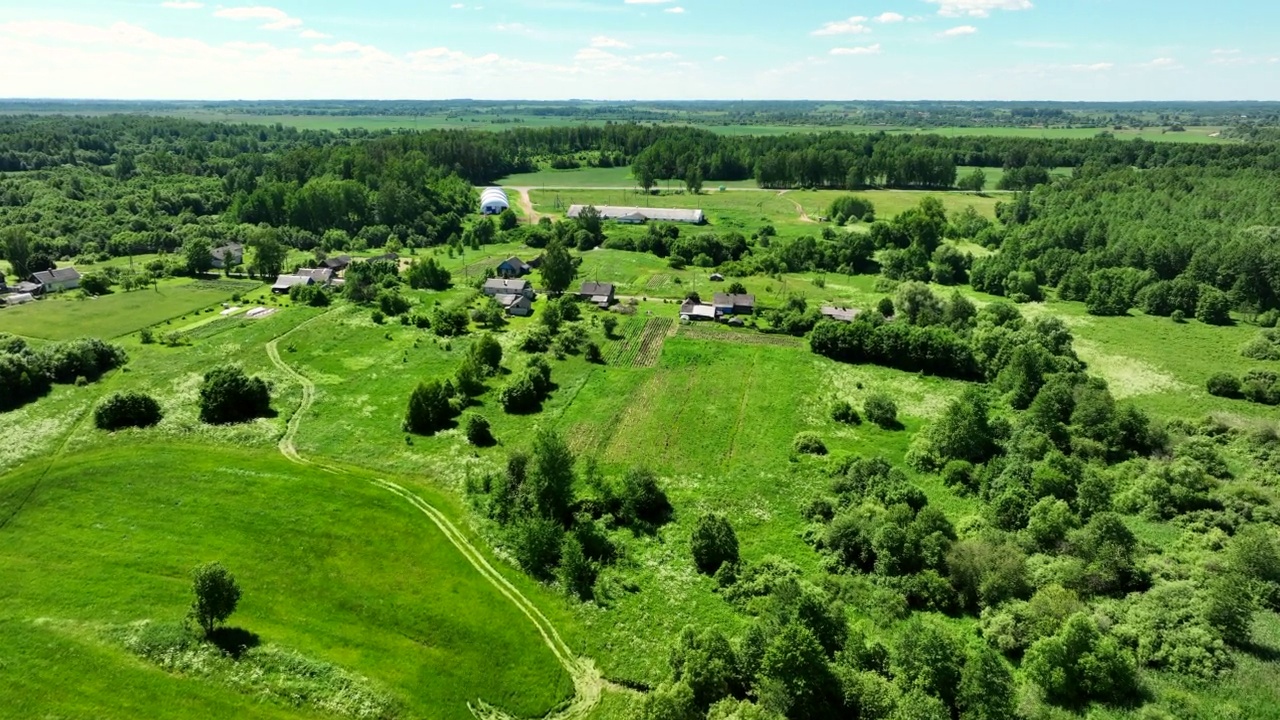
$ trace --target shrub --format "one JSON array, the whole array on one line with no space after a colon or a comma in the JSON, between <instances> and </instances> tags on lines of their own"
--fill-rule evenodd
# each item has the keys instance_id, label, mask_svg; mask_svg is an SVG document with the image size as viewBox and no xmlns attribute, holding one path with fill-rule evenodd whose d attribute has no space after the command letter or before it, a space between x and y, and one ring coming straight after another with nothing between
<instances>
[{"instance_id":1,"label":"shrub","mask_svg":"<svg viewBox=\"0 0 1280 720\"><path fill-rule=\"evenodd\" d=\"M1186 314L1182 310L1178 309L1173 311L1170 316L1173 322L1181 324L1186 322Z\"/></svg>"},{"instance_id":2,"label":"shrub","mask_svg":"<svg viewBox=\"0 0 1280 720\"><path fill-rule=\"evenodd\" d=\"M883 297L877 304L877 310L882 317L887 318L892 318L895 314L895 308L893 300L888 297Z\"/></svg>"},{"instance_id":3,"label":"shrub","mask_svg":"<svg viewBox=\"0 0 1280 720\"><path fill-rule=\"evenodd\" d=\"M376 309L371 312L371 320L376 324L383 324L385 321L385 314L380 310Z\"/></svg>"},{"instance_id":4,"label":"shrub","mask_svg":"<svg viewBox=\"0 0 1280 720\"><path fill-rule=\"evenodd\" d=\"M1241 397L1241 383L1240 379L1229 373L1223 372L1219 372L1210 377L1207 382L1207 390L1209 394L1217 397L1236 398Z\"/></svg>"},{"instance_id":5,"label":"shrub","mask_svg":"<svg viewBox=\"0 0 1280 720\"><path fill-rule=\"evenodd\" d=\"M450 403L450 394L441 381L435 380L427 383L420 383L411 394L403 427L408 432L423 435L429 435L448 427L455 414L453 407Z\"/></svg>"},{"instance_id":6,"label":"shrub","mask_svg":"<svg viewBox=\"0 0 1280 720\"><path fill-rule=\"evenodd\" d=\"M628 471L619 483L617 491L618 515L620 520L629 525L639 522L655 523L661 520L670 509L669 501L657 482L657 475L646 468L636 467Z\"/></svg>"},{"instance_id":7,"label":"shrub","mask_svg":"<svg viewBox=\"0 0 1280 720\"><path fill-rule=\"evenodd\" d=\"M465 432L468 442L477 447L487 447L493 445L495 442L491 429L489 421L483 415L473 414L468 416L465 427Z\"/></svg>"},{"instance_id":8,"label":"shrub","mask_svg":"<svg viewBox=\"0 0 1280 720\"><path fill-rule=\"evenodd\" d=\"M507 413L516 414L535 412L540 408L541 395L531 372L527 369L512 378L498 393L498 399Z\"/></svg>"},{"instance_id":9,"label":"shrub","mask_svg":"<svg viewBox=\"0 0 1280 720\"><path fill-rule=\"evenodd\" d=\"M143 328L139 333L139 339L142 344L150 344L154 343L154 331L150 328Z\"/></svg>"},{"instance_id":10,"label":"shrub","mask_svg":"<svg viewBox=\"0 0 1280 720\"><path fill-rule=\"evenodd\" d=\"M897 406L893 399L886 394L877 392L870 394L864 403L863 415L871 422L886 430L898 427Z\"/></svg>"},{"instance_id":11,"label":"shrub","mask_svg":"<svg viewBox=\"0 0 1280 720\"><path fill-rule=\"evenodd\" d=\"M1275 328L1280 321L1280 310L1272 309L1259 314L1255 320L1260 327L1268 329Z\"/></svg>"},{"instance_id":12,"label":"shrub","mask_svg":"<svg viewBox=\"0 0 1280 720\"><path fill-rule=\"evenodd\" d=\"M530 575L540 579L546 579L551 575L551 571L560 560L560 554L565 533L560 524L554 520L535 516L523 519L512 526L508 536L508 540L517 563Z\"/></svg>"},{"instance_id":13,"label":"shrub","mask_svg":"<svg viewBox=\"0 0 1280 720\"><path fill-rule=\"evenodd\" d=\"M725 563L736 564L739 559L739 547L735 532L727 519L719 513L705 513L698 518L691 540L692 554L697 568L706 575L713 575Z\"/></svg>"},{"instance_id":14,"label":"shrub","mask_svg":"<svg viewBox=\"0 0 1280 720\"><path fill-rule=\"evenodd\" d=\"M831 410L831 417L837 423L856 425L861 423L861 417L849 402L843 400L839 400L834 403Z\"/></svg>"},{"instance_id":15,"label":"shrub","mask_svg":"<svg viewBox=\"0 0 1280 720\"><path fill-rule=\"evenodd\" d=\"M469 325L469 321L466 311L460 308L450 310L437 305L432 312L430 318L430 324L433 331L439 337L453 337L460 336L466 333Z\"/></svg>"},{"instance_id":16,"label":"shrub","mask_svg":"<svg viewBox=\"0 0 1280 720\"><path fill-rule=\"evenodd\" d=\"M502 347L491 334L484 334L472 345L470 353L489 376L496 374L500 368L503 355Z\"/></svg>"},{"instance_id":17,"label":"shrub","mask_svg":"<svg viewBox=\"0 0 1280 720\"><path fill-rule=\"evenodd\" d=\"M796 435L793 441L793 451L798 454L821 455L826 455L828 451L820 437L813 433L809 432L801 432Z\"/></svg>"},{"instance_id":18,"label":"shrub","mask_svg":"<svg viewBox=\"0 0 1280 720\"><path fill-rule=\"evenodd\" d=\"M584 353L584 357L587 362L594 364L606 364L600 346L594 342L589 342Z\"/></svg>"},{"instance_id":19,"label":"shrub","mask_svg":"<svg viewBox=\"0 0 1280 720\"><path fill-rule=\"evenodd\" d=\"M1271 329L1261 331L1248 343L1241 348L1241 354L1245 357L1253 359L1269 361L1280 360L1280 331Z\"/></svg>"},{"instance_id":20,"label":"shrub","mask_svg":"<svg viewBox=\"0 0 1280 720\"><path fill-rule=\"evenodd\" d=\"M247 421L267 415L270 410L270 397L268 384L259 377L249 377L242 369L232 366L222 366L212 369L205 375L199 391L200 415L202 421L211 424L229 424Z\"/></svg>"},{"instance_id":21,"label":"shrub","mask_svg":"<svg viewBox=\"0 0 1280 720\"><path fill-rule=\"evenodd\" d=\"M520 349L525 352L532 353L539 353L547 351L550 347L552 342L552 334L545 326L537 326L532 328L521 338Z\"/></svg>"},{"instance_id":22,"label":"shrub","mask_svg":"<svg viewBox=\"0 0 1280 720\"><path fill-rule=\"evenodd\" d=\"M1230 308L1230 301L1227 295L1221 291L1206 285L1202 290L1196 308L1196 318L1205 324L1220 325L1231 325Z\"/></svg>"},{"instance_id":23,"label":"shrub","mask_svg":"<svg viewBox=\"0 0 1280 720\"><path fill-rule=\"evenodd\" d=\"M95 409L95 424L99 429L112 430L128 427L136 427L140 428L153 426L162 420L162 413L159 405L155 399L146 394L134 392L112 394Z\"/></svg>"}]
</instances>

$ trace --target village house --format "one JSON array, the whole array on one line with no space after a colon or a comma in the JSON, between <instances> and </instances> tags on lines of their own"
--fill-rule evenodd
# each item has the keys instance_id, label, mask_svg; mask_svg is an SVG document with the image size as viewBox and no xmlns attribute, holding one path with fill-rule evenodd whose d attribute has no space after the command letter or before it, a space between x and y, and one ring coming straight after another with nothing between
<instances>
[{"instance_id":1,"label":"village house","mask_svg":"<svg viewBox=\"0 0 1280 720\"><path fill-rule=\"evenodd\" d=\"M212 249L211 253L212 261L212 267L217 269L232 268L243 264L243 254L244 248L242 244L236 243L230 243L224 246Z\"/></svg>"},{"instance_id":2,"label":"village house","mask_svg":"<svg viewBox=\"0 0 1280 720\"><path fill-rule=\"evenodd\" d=\"M581 287L579 293L579 297L592 303L603 309L607 309L614 301L614 285L610 283L584 282Z\"/></svg>"},{"instance_id":3,"label":"village house","mask_svg":"<svg viewBox=\"0 0 1280 720\"><path fill-rule=\"evenodd\" d=\"M718 315L747 315L754 314L756 301L755 295L749 294L738 294L714 293L712 305Z\"/></svg>"},{"instance_id":4,"label":"village house","mask_svg":"<svg viewBox=\"0 0 1280 720\"><path fill-rule=\"evenodd\" d=\"M504 278L518 278L524 276L532 271L532 266L517 257L513 256L501 262L497 267L497 276Z\"/></svg>"},{"instance_id":5,"label":"village house","mask_svg":"<svg viewBox=\"0 0 1280 720\"><path fill-rule=\"evenodd\" d=\"M41 293L49 293L78 288L82 275L74 268L69 267L34 273L31 277L31 282L39 285Z\"/></svg>"},{"instance_id":6,"label":"village house","mask_svg":"<svg viewBox=\"0 0 1280 720\"><path fill-rule=\"evenodd\" d=\"M286 274L278 276L270 291L276 294L285 294L289 292L292 287L302 285L312 285L314 281L312 277L299 274Z\"/></svg>"},{"instance_id":7,"label":"village house","mask_svg":"<svg viewBox=\"0 0 1280 720\"><path fill-rule=\"evenodd\" d=\"M715 309L712 305L695 302L692 300L687 300L681 305L680 312L680 316L681 320L686 322L713 321L717 318Z\"/></svg>"},{"instance_id":8,"label":"village house","mask_svg":"<svg viewBox=\"0 0 1280 720\"><path fill-rule=\"evenodd\" d=\"M820 310L821 315L829 319L842 322L853 322L859 314L860 310L854 309L842 308L831 306L822 306Z\"/></svg>"},{"instance_id":9,"label":"village house","mask_svg":"<svg viewBox=\"0 0 1280 720\"><path fill-rule=\"evenodd\" d=\"M319 266L330 270L335 273L339 273L346 269L352 262L352 258L348 255L341 255L334 257L326 258L323 262L319 263Z\"/></svg>"},{"instance_id":10,"label":"village house","mask_svg":"<svg viewBox=\"0 0 1280 720\"><path fill-rule=\"evenodd\" d=\"M495 297L505 295L517 295L532 299L534 295L533 287L527 280L500 278L493 278L486 281L483 287L483 292L487 295Z\"/></svg>"},{"instance_id":11,"label":"village house","mask_svg":"<svg viewBox=\"0 0 1280 720\"><path fill-rule=\"evenodd\" d=\"M532 302L530 298L524 295L497 295L493 297L503 308L505 313L510 316L527 316L531 314L532 310Z\"/></svg>"},{"instance_id":12,"label":"village house","mask_svg":"<svg viewBox=\"0 0 1280 720\"><path fill-rule=\"evenodd\" d=\"M312 268L308 269L298 269L295 274L299 276L311 278L314 284L325 286L330 284L333 280L334 274L333 270L326 268Z\"/></svg>"}]
</instances>

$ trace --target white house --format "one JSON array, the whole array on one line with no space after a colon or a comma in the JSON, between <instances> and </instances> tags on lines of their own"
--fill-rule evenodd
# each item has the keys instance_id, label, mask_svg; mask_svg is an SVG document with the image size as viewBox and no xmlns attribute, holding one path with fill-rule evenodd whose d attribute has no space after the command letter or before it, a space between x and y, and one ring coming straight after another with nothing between
<instances>
[{"instance_id":1,"label":"white house","mask_svg":"<svg viewBox=\"0 0 1280 720\"><path fill-rule=\"evenodd\" d=\"M78 288L82 275L74 268L69 267L38 272L32 274L32 282L39 285L43 293L48 293Z\"/></svg>"},{"instance_id":2,"label":"white house","mask_svg":"<svg viewBox=\"0 0 1280 720\"><path fill-rule=\"evenodd\" d=\"M498 187L489 187L482 191L480 200L481 204L481 212L485 215L494 215L499 214L506 210L510 207L509 201L505 191Z\"/></svg>"},{"instance_id":3,"label":"white house","mask_svg":"<svg viewBox=\"0 0 1280 720\"><path fill-rule=\"evenodd\" d=\"M244 248L242 244L236 243L230 243L228 244L211 250L212 267L220 269L227 267L236 267L243 264L243 255Z\"/></svg>"},{"instance_id":4,"label":"white house","mask_svg":"<svg viewBox=\"0 0 1280 720\"><path fill-rule=\"evenodd\" d=\"M491 278L484 283L483 292L490 296L519 295L532 299L534 295L533 287L527 280L517 279Z\"/></svg>"}]
</instances>

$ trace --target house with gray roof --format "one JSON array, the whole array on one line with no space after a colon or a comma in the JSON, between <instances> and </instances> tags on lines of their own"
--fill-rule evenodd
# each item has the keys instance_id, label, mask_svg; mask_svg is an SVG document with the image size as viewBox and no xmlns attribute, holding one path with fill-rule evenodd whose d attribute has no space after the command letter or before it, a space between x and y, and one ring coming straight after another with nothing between
<instances>
[{"instance_id":1,"label":"house with gray roof","mask_svg":"<svg viewBox=\"0 0 1280 720\"><path fill-rule=\"evenodd\" d=\"M244 245L234 242L211 250L212 262L212 267L220 269L231 267L235 267L243 264Z\"/></svg>"},{"instance_id":2,"label":"house with gray roof","mask_svg":"<svg viewBox=\"0 0 1280 720\"><path fill-rule=\"evenodd\" d=\"M312 285L314 281L313 277L297 274L287 274L278 276L270 291L276 294L287 294L293 286L307 285Z\"/></svg>"},{"instance_id":3,"label":"house with gray roof","mask_svg":"<svg viewBox=\"0 0 1280 720\"><path fill-rule=\"evenodd\" d=\"M613 283L584 282L580 288L579 297L588 301L602 308L606 309L613 303L615 290Z\"/></svg>"},{"instance_id":4,"label":"house with gray roof","mask_svg":"<svg viewBox=\"0 0 1280 720\"><path fill-rule=\"evenodd\" d=\"M316 285L327 285L332 282L334 275L334 271L328 268L308 268L297 270L295 274L299 276L311 278Z\"/></svg>"},{"instance_id":5,"label":"house with gray roof","mask_svg":"<svg viewBox=\"0 0 1280 720\"><path fill-rule=\"evenodd\" d=\"M487 295L496 297L503 295L519 295L530 299L534 298L534 291L532 286L526 279L492 278L486 281L483 287L483 292Z\"/></svg>"},{"instance_id":6,"label":"house with gray roof","mask_svg":"<svg viewBox=\"0 0 1280 720\"><path fill-rule=\"evenodd\" d=\"M754 294L739 294L715 293L713 297L713 305L717 313L723 315L730 315L753 314L755 310L756 299Z\"/></svg>"},{"instance_id":7,"label":"house with gray roof","mask_svg":"<svg viewBox=\"0 0 1280 720\"><path fill-rule=\"evenodd\" d=\"M594 206L601 219L631 224L638 224L650 221L703 224L707 221L702 209L659 208L614 206ZM576 219L589 206L583 205L571 205L566 213L569 218Z\"/></svg>"},{"instance_id":8,"label":"house with gray roof","mask_svg":"<svg viewBox=\"0 0 1280 720\"><path fill-rule=\"evenodd\" d=\"M527 316L531 314L532 310L532 302L530 298L524 295L497 295L493 298L503 307L505 314L511 316Z\"/></svg>"},{"instance_id":9,"label":"house with gray roof","mask_svg":"<svg viewBox=\"0 0 1280 720\"><path fill-rule=\"evenodd\" d=\"M41 293L49 293L78 288L82 276L74 267L45 271L37 272L31 276L31 282L39 285Z\"/></svg>"}]
</instances>

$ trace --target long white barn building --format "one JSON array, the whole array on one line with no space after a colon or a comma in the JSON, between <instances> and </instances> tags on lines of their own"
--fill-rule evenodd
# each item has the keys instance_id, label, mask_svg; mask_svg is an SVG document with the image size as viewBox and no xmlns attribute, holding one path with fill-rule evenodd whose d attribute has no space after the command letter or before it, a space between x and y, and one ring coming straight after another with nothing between
<instances>
[{"instance_id":1,"label":"long white barn building","mask_svg":"<svg viewBox=\"0 0 1280 720\"><path fill-rule=\"evenodd\" d=\"M626 223L640 224L650 221L673 222L696 224L702 224L706 222L703 210L699 209L658 208L614 206L594 206L602 219ZM587 206L583 205L570 205L567 214L568 218L577 218Z\"/></svg>"}]
</instances>

